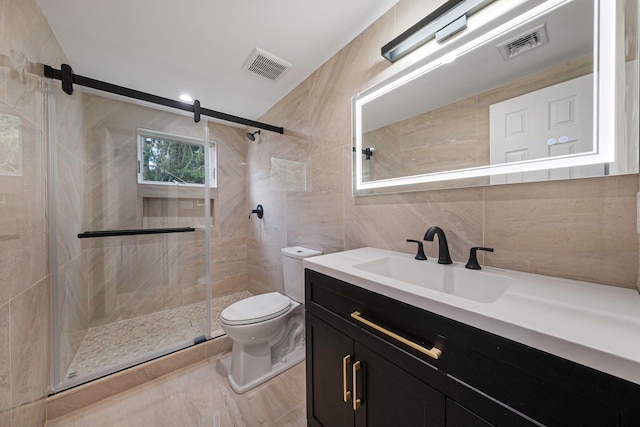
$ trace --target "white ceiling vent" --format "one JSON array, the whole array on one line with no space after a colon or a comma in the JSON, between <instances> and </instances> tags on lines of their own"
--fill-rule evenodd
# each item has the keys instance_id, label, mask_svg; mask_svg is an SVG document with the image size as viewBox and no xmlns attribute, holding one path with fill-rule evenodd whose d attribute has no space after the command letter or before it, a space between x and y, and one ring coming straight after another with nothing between
<instances>
[{"instance_id":1,"label":"white ceiling vent","mask_svg":"<svg viewBox=\"0 0 640 427\"><path fill-rule=\"evenodd\" d=\"M278 81L293 65L276 56L259 48L254 48L242 67L243 69L274 81Z\"/></svg>"},{"instance_id":2,"label":"white ceiling vent","mask_svg":"<svg viewBox=\"0 0 640 427\"><path fill-rule=\"evenodd\" d=\"M504 42L498 45L497 47L501 55L505 61L549 43L546 27L546 22L536 27Z\"/></svg>"}]
</instances>

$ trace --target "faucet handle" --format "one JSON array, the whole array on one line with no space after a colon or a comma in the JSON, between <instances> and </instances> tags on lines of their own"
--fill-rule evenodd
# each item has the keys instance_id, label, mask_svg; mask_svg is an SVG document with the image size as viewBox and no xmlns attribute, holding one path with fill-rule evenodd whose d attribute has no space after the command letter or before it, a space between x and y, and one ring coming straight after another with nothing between
<instances>
[{"instance_id":1,"label":"faucet handle","mask_svg":"<svg viewBox=\"0 0 640 427\"><path fill-rule=\"evenodd\" d=\"M423 244L420 240L407 239L407 242L411 242L416 243L418 244L418 248L416 256L414 258L417 260L427 260L427 258L424 252Z\"/></svg>"},{"instance_id":2,"label":"faucet handle","mask_svg":"<svg viewBox=\"0 0 640 427\"><path fill-rule=\"evenodd\" d=\"M483 247L472 247L470 251L470 253L468 261L465 266L465 268L470 269L478 270L482 269L478 262L477 257L477 251L480 250L484 251L493 252L494 250L493 248Z\"/></svg>"}]
</instances>

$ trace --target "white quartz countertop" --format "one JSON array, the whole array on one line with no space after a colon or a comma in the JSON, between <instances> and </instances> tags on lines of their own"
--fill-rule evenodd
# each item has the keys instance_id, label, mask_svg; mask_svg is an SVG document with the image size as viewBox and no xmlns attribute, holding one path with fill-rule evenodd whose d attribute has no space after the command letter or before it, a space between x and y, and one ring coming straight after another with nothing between
<instances>
[{"instance_id":1,"label":"white quartz countertop","mask_svg":"<svg viewBox=\"0 0 640 427\"><path fill-rule=\"evenodd\" d=\"M352 267L359 264L389 257L405 258L418 263L438 263L431 258L426 261L413 260L413 255L373 248L362 248L353 250L304 259L304 267L406 303L564 358L635 383L640 385L640 294L635 290L488 267L483 267L477 274L489 273L513 278L512 285L495 302L479 302L397 280ZM441 268L465 268L462 263L441 266Z\"/></svg>"}]
</instances>

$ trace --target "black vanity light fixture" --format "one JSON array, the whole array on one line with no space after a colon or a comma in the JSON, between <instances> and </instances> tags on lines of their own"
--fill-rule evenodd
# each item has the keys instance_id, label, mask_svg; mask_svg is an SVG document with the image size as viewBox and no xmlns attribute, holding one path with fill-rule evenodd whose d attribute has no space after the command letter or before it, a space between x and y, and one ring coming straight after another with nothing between
<instances>
[{"instance_id":1,"label":"black vanity light fixture","mask_svg":"<svg viewBox=\"0 0 640 427\"><path fill-rule=\"evenodd\" d=\"M381 55L391 62L394 62L435 38L439 44L466 28L467 18L471 14L485 6L493 0L449 0L440 7L381 48Z\"/></svg>"}]
</instances>

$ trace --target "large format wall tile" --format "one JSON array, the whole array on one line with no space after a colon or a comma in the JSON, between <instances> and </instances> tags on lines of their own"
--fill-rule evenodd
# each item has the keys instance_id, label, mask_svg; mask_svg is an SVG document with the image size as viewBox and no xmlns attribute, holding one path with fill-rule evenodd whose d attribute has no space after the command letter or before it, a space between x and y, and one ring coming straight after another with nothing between
<instances>
[{"instance_id":1,"label":"large format wall tile","mask_svg":"<svg viewBox=\"0 0 640 427\"><path fill-rule=\"evenodd\" d=\"M343 198L341 192L337 193L291 193L287 199L287 237L291 245L298 245L322 249L328 253L339 251L344 248L343 205Z\"/></svg>"},{"instance_id":2,"label":"large format wall tile","mask_svg":"<svg viewBox=\"0 0 640 427\"><path fill-rule=\"evenodd\" d=\"M454 260L461 261L466 260L469 247L482 245L482 230L483 212L482 189L471 189L439 191L378 196L369 198L357 198L345 217L347 248L370 246L410 253L415 253L417 248L414 243L407 243L406 239L422 240L427 229L431 226L439 226L445 231L451 255ZM423 242L427 256L437 257L439 245L436 238L434 242Z\"/></svg>"},{"instance_id":3,"label":"large format wall tile","mask_svg":"<svg viewBox=\"0 0 640 427\"><path fill-rule=\"evenodd\" d=\"M328 151L314 156L310 158L311 167L310 182L310 188L313 192L320 193L341 193L343 184L343 172L341 167L343 156L343 148L341 147L334 150Z\"/></svg>"},{"instance_id":4,"label":"large format wall tile","mask_svg":"<svg viewBox=\"0 0 640 427\"><path fill-rule=\"evenodd\" d=\"M195 218L181 217L176 200L186 197L181 188L143 189L136 185L136 127L203 139L205 135L204 123L195 125L192 118L96 96L86 95L87 151L87 183L85 195L87 229L111 229L203 225ZM195 234L179 235L144 236L136 239L112 238L86 242L90 293L91 325L98 325L202 300L206 297L204 282L206 260L203 229L198 229ZM213 295L224 295L247 289L246 246L247 205L246 200L246 163L247 143L243 130L209 122L209 139L216 142L218 187L211 192L214 199L212 206L211 251ZM195 199L192 191L189 200ZM150 199L147 194L156 194Z\"/></svg>"},{"instance_id":5,"label":"large format wall tile","mask_svg":"<svg viewBox=\"0 0 640 427\"><path fill-rule=\"evenodd\" d=\"M0 401L0 425L7 426L41 427L44 423L44 399L48 391L49 373L49 331L50 327L49 308L49 286L47 274L47 196L47 145L45 141L44 93L37 63L56 65L66 60L63 53L35 0L8 0L0 2L0 112L18 117L20 121L22 168L18 176L0 176L0 285ZM63 112L65 107L73 108L75 100L69 97L60 100L56 109ZM78 130L75 122L66 124L68 128Z\"/></svg>"},{"instance_id":6,"label":"large format wall tile","mask_svg":"<svg viewBox=\"0 0 640 427\"><path fill-rule=\"evenodd\" d=\"M311 173L311 185L306 192L283 191L270 187L267 182L272 166L268 160L282 147L283 136L267 134L262 145L249 145L247 178L249 205L265 200L265 206L286 204L286 211L282 219L250 223L248 229L249 278L252 291L281 290L282 284L273 272L282 268L274 246L306 245L320 249L325 253L365 246L372 246L415 254L415 245L406 243L407 238L421 239L429 225L438 225L446 231L453 260L466 261L471 246L488 245L497 248L493 254L481 254L482 262L498 267L566 277L625 287L638 287L638 240L636 236L635 195L638 189L637 175L625 177L606 177L577 181L433 191L357 197L352 196L351 123L351 97L413 64L411 55L391 64L380 56L380 47L443 4L445 0L403 0L345 47L266 113L261 120L285 126L285 134L306 139L309 145L308 154L301 152L294 160L306 163ZM476 139L486 142L489 133L488 105L504 99L588 72L592 59L586 57L553 70L550 74L529 76L510 86L490 91L461 102L467 107L451 110L461 118L456 125L447 114L436 118L441 124L438 135L429 135L435 144L453 139L460 144ZM485 160L486 150L451 149L448 143L439 151L443 158L465 151L471 162ZM425 243L428 256L436 256L438 243ZM390 163L398 162L401 154L390 149ZM270 206L265 216L275 210L279 216L282 208ZM412 131L420 133L423 123L415 123ZM407 150L414 154L416 148L407 143Z\"/></svg>"},{"instance_id":7,"label":"large format wall tile","mask_svg":"<svg viewBox=\"0 0 640 427\"><path fill-rule=\"evenodd\" d=\"M58 342L60 353L60 372L66 372L74 357L89 327L88 292L86 269L84 263L84 257L80 256L75 258L59 268L58 273L58 295L59 307L58 316L60 323Z\"/></svg>"},{"instance_id":8,"label":"large format wall tile","mask_svg":"<svg viewBox=\"0 0 640 427\"><path fill-rule=\"evenodd\" d=\"M77 238L77 234L85 231L83 227L84 189L83 185L85 174L85 168L84 158L76 156L76 153L57 144L57 163L55 204L57 209L57 259L60 266L81 255L81 240Z\"/></svg>"},{"instance_id":9,"label":"large format wall tile","mask_svg":"<svg viewBox=\"0 0 640 427\"><path fill-rule=\"evenodd\" d=\"M262 120L285 128L285 135L293 136L304 139L310 137L312 130L309 120L309 91L313 83L313 79L307 79L286 95L274 108L263 115ZM260 139L266 136L268 137L272 135L262 130ZM252 168L254 163L251 163Z\"/></svg>"},{"instance_id":10,"label":"large format wall tile","mask_svg":"<svg viewBox=\"0 0 640 427\"><path fill-rule=\"evenodd\" d=\"M49 382L49 288L48 280L44 279L10 302L11 325L11 400L13 408L42 399L47 394Z\"/></svg>"},{"instance_id":11,"label":"large format wall tile","mask_svg":"<svg viewBox=\"0 0 640 427\"><path fill-rule=\"evenodd\" d=\"M11 410L11 382L10 384L11 349L10 322L9 303L0 306L0 425L9 425L3 421L3 417L9 417Z\"/></svg>"},{"instance_id":12,"label":"large format wall tile","mask_svg":"<svg viewBox=\"0 0 640 427\"><path fill-rule=\"evenodd\" d=\"M19 139L18 155L21 160L14 175L0 174L0 208L2 213L0 219L0 269L3 283L0 287L0 305L4 304L46 276L46 231L44 166L46 157L43 151L42 139L42 131L25 117L0 99L0 113L14 118Z\"/></svg>"},{"instance_id":13,"label":"large format wall tile","mask_svg":"<svg viewBox=\"0 0 640 427\"><path fill-rule=\"evenodd\" d=\"M495 252L485 256L489 264L501 267L508 266L513 269L634 288L637 280L638 244L635 220L637 184L637 177L633 175L603 179L595 178L560 182L502 186L487 189L485 213L485 244L495 248Z\"/></svg>"},{"instance_id":14,"label":"large format wall tile","mask_svg":"<svg viewBox=\"0 0 640 427\"><path fill-rule=\"evenodd\" d=\"M249 291L253 294L257 294L275 291L279 291L283 290L283 283L270 283L270 273L278 266L272 266L272 258L270 254L271 249L267 242L258 240L249 239L247 252L248 258L248 263L247 268L249 279Z\"/></svg>"},{"instance_id":15,"label":"large format wall tile","mask_svg":"<svg viewBox=\"0 0 640 427\"><path fill-rule=\"evenodd\" d=\"M249 209L255 209L258 204L263 205L264 211L263 219L259 219L256 215L252 215L249 219L248 239L262 242L271 247L282 247L286 242L286 197L287 193L283 191L271 191L270 175L268 173L255 177L250 180L248 195Z\"/></svg>"},{"instance_id":16,"label":"large format wall tile","mask_svg":"<svg viewBox=\"0 0 640 427\"><path fill-rule=\"evenodd\" d=\"M25 235L18 235L14 238L0 242L0 274L3 278L3 282L0 288L0 304L4 304L21 293L35 282L44 278L46 273L46 247L47 241L45 233L33 236Z\"/></svg>"},{"instance_id":17,"label":"large format wall tile","mask_svg":"<svg viewBox=\"0 0 640 427\"><path fill-rule=\"evenodd\" d=\"M247 239L232 237L227 238L219 237L213 237L211 245L211 267L212 295L217 296L221 296L248 289L247 256Z\"/></svg>"},{"instance_id":18,"label":"large format wall tile","mask_svg":"<svg viewBox=\"0 0 640 427\"><path fill-rule=\"evenodd\" d=\"M55 214L56 226L51 232L55 234L57 249L55 253L57 270L52 272L55 276L57 287L56 311L58 322L54 337L57 342L58 352L55 356L59 364L53 368L64 375L89 327L89 317L87 272L82 244L76 235L84 230L84 201L86 162L84 136L83 95L77 89L72 97L64 93L56 83L52 82L53 89L48 101L54 106L54 113L50 120L54 126L52 134L47 137L55 142L48 145L55 160L55 165L52 171L55 191L52 196L56 210ZM25 420L37 413L38 405L22 407L19 416Z\"/></svg>"}]
</instances>

